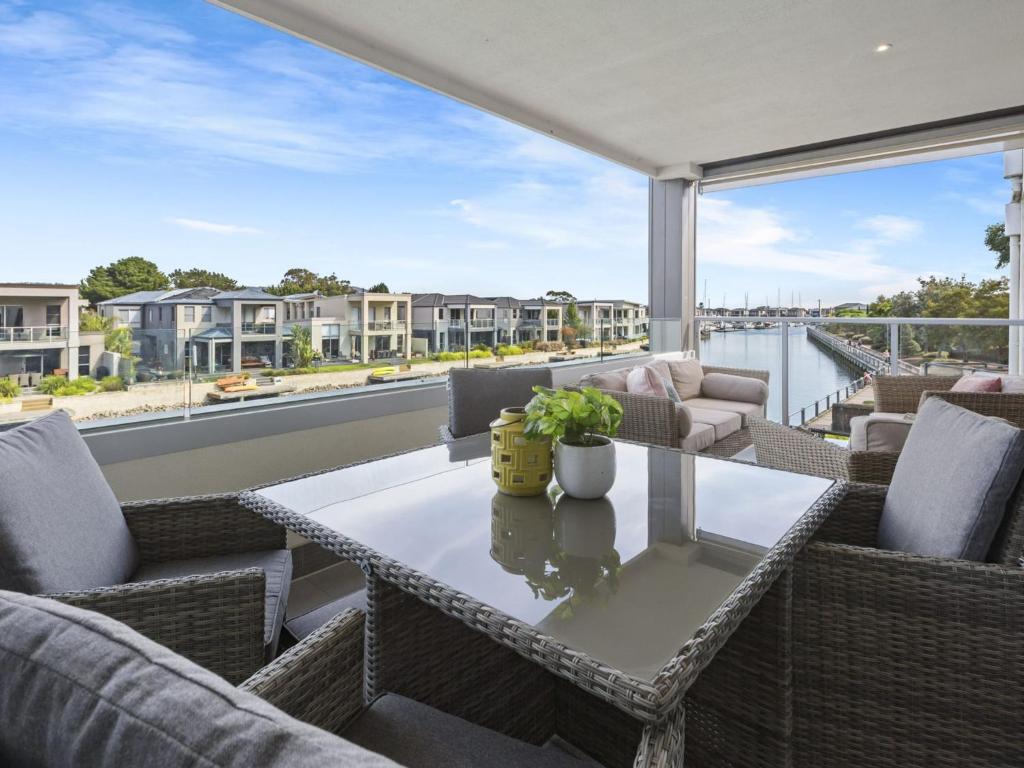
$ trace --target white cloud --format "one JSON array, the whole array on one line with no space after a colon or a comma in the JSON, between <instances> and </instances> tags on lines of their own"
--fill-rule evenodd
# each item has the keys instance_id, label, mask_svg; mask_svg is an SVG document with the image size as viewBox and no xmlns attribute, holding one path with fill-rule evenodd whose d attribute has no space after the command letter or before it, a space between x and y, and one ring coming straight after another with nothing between
<instances>
[{"instance_id":1,"label":"white cloud","mask_svg":"<svg viewBox=\"0 0 1024 768\"><path fill-rule=\"evenodd\" d=\"M0 53L4 54L42 59L77 58L96 54L106 49L103 41L86 34L68 17L57 13L41 11L0 25Z\"/></svg>"},{"instance_id":2,"label":"white cloud","mask_svg":"<svg viewBox=\"0 0 1024 768\"><path fill-rule=\"evenodd\" d=\"M923 229L922 223L918 220L903 216L884 214L880 214L865 218L858 223L857 227L871 232L884 241L902 241L911 240L920 234Z\"/></svg>"},{"instance_id":3,"label":"white cloud","mask_svg":"<svg viewBox=\"0 0 1024 768\"><path fill-rule=\"evenodd\" d=\"M203 220L187 218L169 218L169 222L186 229L205 232L222 235L231 235L246 234L251 235L262 234L262 230L253 227L230 224L217 223Z\"/></svg>"}]
</instances>

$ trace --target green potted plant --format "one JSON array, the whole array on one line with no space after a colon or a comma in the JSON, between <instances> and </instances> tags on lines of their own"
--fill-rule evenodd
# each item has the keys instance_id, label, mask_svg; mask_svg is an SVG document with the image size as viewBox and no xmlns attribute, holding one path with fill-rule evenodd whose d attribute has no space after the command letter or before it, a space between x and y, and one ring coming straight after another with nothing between
<instances>
[{"instance_id":1,"label":"green potted plant","mask_svg":"<svg viewBox=\"0 0 1024 768\"><path fill-rule=\"evenodd\" d=\"M622 407L615 399L592 387L585 387L580 390L557 390L534 386L535 397L526 405L524 435L530 439L550 438L554 444L554 467L556 480L564 492L576 498L593 499L603 497L613 485L615 477L615 448L610 438L615 435L622 418Z\"/></svg>"}]
</instances>

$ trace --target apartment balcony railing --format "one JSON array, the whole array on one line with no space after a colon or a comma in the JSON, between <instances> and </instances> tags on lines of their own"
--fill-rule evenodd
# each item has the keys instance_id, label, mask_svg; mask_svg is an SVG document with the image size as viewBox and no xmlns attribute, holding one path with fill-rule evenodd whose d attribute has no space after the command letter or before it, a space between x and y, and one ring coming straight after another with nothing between
<instances>
[{"instance_id":1,"label":"apartment balcony railing","mask_svg":"<svg viewBox=\"0 0 1024 768\"><path fill-rule=\"evenodd\" d=\"M366 330L369 332L389 332L397 330L404 331L406 325L406 321L393 321L387 320L385 321L371 321L366 324Z\"/></svg>"},{"instance_id":2,"label":"apartment balcony railing","mask_svg":"<svg viewBox=\"0 0 1024 768\"><path fill-rule=\"evenodd\" d=\"M524 318L520 320L520 325L525 326L532 326L530 327L540 326L542 321L538 318Z\"/></svg>"},{"instance_id":3,"label":"apartment balcony railing","mask_svg":"<svg viewBox=\"0 0 1024 768\"><path fill-rule=\"evenodd\" d=\"M265 335L276 335L276 323L256 322L242 322L240 331L244 334Z\"/></svg>"},{"instance_id":4,"label":"apartment balcony railing","mask_svg":"<svg viewBox=\"0 0 1024 768\"><path fill-rule=\"evenodd\" d=\"M547 327L553 328L561 326L561 321L557 318L547 318L546 323Z\"/></svg>"},{"instance_id":5,"label":"apartment balcony railing","mask_svg":"<svg viewBox=\"0 0 1024 768\"><path fill-rule=\"evenodd\" d=\"M472 318L470 321L470 327L474 329L491 329L495 327L495 318Z\"/></svg>"},{"instance_id":6,"label":"apartment balcony railing","mask_svg":"<svg viewBox=\"0 0 1024 768\"><path fill-rule=\"evenodd\" d=\"M0 327L0 343L47 342L62 340L68 338L68 326L47 325L46 326L18 327Z\"/></svg>"},{"instance_id":7,"label":"apartment balcony railing","mask_svg":"<svg viewBox=\"0 0 1024 768\"><path fill-rule=\"evenodd\" d=\"M783 317L767 317L768 325L780 327L780 371L778 393L781 403L781 422L787 426L794 421L805 422L809 408L817 414L820 401L791 411L790 396L790 370L789 331L791 326L807 326L809 336L849 362L873 374L882 373L892 375L923 375L938 373L945 366L950 366L953 361L926 361L919 366L900 358L900 354L891 355L889 350L901 350L901 326L924 327L1007 328L1009 333L1009 346L1012 350L1023 333L1024 321L997 318L845 317ZM882 351L866 348L838 338L818 327L823 325L885 327L888 350ZM699 315L694 318L693 331L693 349L699 349L699 332L703 324L728 324L736 321L730 316L720 315ZM955 370L948 370L950 375L958 375L963 371L973 371L970 366L957 365ZM854 391L863 386L863 380L851 384ZM839 402L838 390L834 401Z\"/></svg>"}]
</instances>

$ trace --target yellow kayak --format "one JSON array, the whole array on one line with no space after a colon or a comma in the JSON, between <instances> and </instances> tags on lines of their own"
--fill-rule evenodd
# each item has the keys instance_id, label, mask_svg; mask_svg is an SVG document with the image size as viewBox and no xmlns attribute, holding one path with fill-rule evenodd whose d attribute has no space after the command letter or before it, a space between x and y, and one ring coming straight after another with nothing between
<instances>
[{"instance_id":1,"label":"yellow kayak","mask_svg":"<svg viewBox=\"0 0 1024 768\"><path fill-rule=\"evenodd\" d=\"M371 370L371 375L375 377L380 377L394 375L398 373L398 368L395 366L385 366Z\"/></svg>"}]
</instances>

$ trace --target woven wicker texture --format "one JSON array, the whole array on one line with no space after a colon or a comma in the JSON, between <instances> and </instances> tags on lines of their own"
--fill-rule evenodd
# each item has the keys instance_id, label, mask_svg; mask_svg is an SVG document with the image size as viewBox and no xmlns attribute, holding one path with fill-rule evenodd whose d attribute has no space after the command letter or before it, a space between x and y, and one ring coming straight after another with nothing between
<instances>
[{"instance_id":1,"label":"woven wicker texture","mask_svg":"<svg viewBox=\"0 0 1024 768\"><path fill-rule=\"evenodd\" d=\"M361 611L350 609L335 617L241 684L241 688L257 695L295 718L339 735L363 711L363 650L364 616Z\"/></svg>"}]
</instances>

